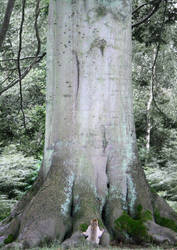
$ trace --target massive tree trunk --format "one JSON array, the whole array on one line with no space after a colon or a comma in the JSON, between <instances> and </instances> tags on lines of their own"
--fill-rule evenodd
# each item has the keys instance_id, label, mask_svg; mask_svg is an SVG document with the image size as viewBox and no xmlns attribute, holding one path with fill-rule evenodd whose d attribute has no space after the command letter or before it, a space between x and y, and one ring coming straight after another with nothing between
<instances>
[{"instance_id":1,"label":"massive tree trunk","mask_svg":"<svg viewBox=\"0 0 177 250\"><path fill-rule=\"evenodd\" d=\"M154 213L154 207L166 206L166 216L174 219L175 215L168 205L158 197L153 198L145 178L144 173L138 162L133 114L131 80L131 0L72 0L50 0L48 43L48 56L47 103L46 130L44 158L39 177L31 192L24 197L13 212L10 218L2 224L1 229L6 236L12 231L18 240L22 242L26 248L38 245L47 238L51 240L58 238L61 242L70 234L81 229L80 225L87 223L94 218L98 218L112 235L115 231L114 222L125 210L130 216L134 216L137 205L141 204L144 209Z\"/></svg>"}]
</instances>

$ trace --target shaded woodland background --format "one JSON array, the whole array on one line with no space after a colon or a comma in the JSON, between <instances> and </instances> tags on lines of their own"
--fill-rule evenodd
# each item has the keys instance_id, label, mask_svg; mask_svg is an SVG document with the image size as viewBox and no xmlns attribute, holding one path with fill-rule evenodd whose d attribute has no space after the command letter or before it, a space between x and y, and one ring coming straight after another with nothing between
<instances>
[{"instance_id":1,"label":"shaded woodland background","mask_svg":"<svg viewBox=\"0 0 177 250\"><path fill-rule=\"evenodd\" d=\"M1 47L0 56L0 221L9 214L11 208L33 184L41 164L44 143L45 121L45 94L46 72L46 37L49 0L34 1L16 0L4 42ZM133 58L132 69L135 123L140 160L153 191L158 193L167 200L172 207L177 211L177 95L177 26L175 22L177 17L177 7L174 0L133 0L133 7L132 33L133 43ZM2 32L2 25L8 1L0 0L0 29Z\"/></svg>"}]
</instances>

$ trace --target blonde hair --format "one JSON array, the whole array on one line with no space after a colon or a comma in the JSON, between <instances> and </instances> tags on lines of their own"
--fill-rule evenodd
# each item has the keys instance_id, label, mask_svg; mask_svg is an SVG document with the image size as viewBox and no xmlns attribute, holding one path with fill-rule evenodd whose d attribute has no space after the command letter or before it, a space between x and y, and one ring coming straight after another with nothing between
<instances>
[{"instance_id":1,"label":"blonde hair","mask_svg":"<svg viewBox=\"0 0 177 250\"><path fill-rule=\"evenodd\" d=\"M91 225L91 240L94 242L96 242L97 233L98 221L97 219L92 219L90 223Z\"/></svg>"}]
</instances>

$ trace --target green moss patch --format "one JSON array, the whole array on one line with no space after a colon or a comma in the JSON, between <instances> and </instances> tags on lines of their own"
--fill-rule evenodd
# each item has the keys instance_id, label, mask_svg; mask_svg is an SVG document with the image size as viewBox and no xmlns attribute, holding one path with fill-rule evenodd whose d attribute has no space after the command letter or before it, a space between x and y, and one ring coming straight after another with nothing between
<instances>
[{"instance_id":1,"label":"green moss patch","mask_svg":"<svg viewBox=\"0 0 177 250\"><path fill-rule=\"evenodd\" d=\"M80 228L81 232L85 232L87 229L89 225L85 223L84 223L80 225Z\"/></svg>"},{"instance_id":2,"label":"green moss patch","mask_svg":"<svg viewBox=\"0 0 177 250\"><path fill-rule=\"evenodd\" d=\"M143 207L140 205L138 205L136 209L136 214L134 218L133 218L130 216L125 212L116 220L115 221L115 228L119 235L123 235L124 239L131 239L137 242L149 241L150 239L150 235L149 237L148 232L146 227L143 223L149 220L152 220L152 216L151 212L147 210L145 211L143 211Z\"/></svg>"},{"instance_id":3,"label":"green moss patch","mask_svg":"<svg viewBox=\"0 0 177 250\"><path fill-rule=\"evenodd\" d=\"M156 209L154 213L155 222L161 226L169 228L174 231L177 232L177 223L174 223L176 222L172 220L165 217L160 216L160 212Z\"/></svg>"},{"instance_id":4,"label":"green moss patch","mask_svg":"<svg viewBox=\"0 0 177 250\"><path fill-rule=\"evenodd\" d=\"M10 234L9 234L7 238L4 240L4 244L8 244L13 242L15 239L14 235Z\"/></svg>"},{"instance_id":5,"label":"green moss patch","mask_svg":"<svg viewBox=\"0 0 177 250\"><path fill-rule=\"evenodd\" d=\"M140 221L145 222L149 220L152 220L152 213L148 210L143 211L143 208L141 204L137 206L135 210L135 218L133 219L138 220L142 220Z\"/></svg>"},{"instance_id":6,"label":"green moss patch","mask_svg":"<svg viewBox=\"0 0 177 250\"><path fill-rule=\"evenodd\" d=\"M96 10L97 15L98 17L102 17L106 15L107 13L106 7L102 6L99 6Z\"/></svg>"}]
</instances>

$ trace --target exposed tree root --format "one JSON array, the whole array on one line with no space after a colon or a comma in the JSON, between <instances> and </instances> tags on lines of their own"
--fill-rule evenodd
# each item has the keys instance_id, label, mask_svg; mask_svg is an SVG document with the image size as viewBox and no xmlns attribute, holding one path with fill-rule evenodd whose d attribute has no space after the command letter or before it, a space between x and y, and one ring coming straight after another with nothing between
<instances>
[{"instance_id":1,"label":"exposed tree root","mask_svg":"<svg viewBox=\"0 0 177 250\"><path fill-rule=\"evenodd\" d=\"M177 224L177 213L170 207L166 201L155 193L153 193L152 196L152 202L154 210L154 212L157 208L159 211L161 216L164 217L168 218L175 221Z\"/></svg>"},{"instance_id":2,"label":"exposed tree root","mask_svg":"<svg viewBox=\"0 0 177 250\"><path fill-rule=\"evenodd\" d=\"M161 226L157 224L152 221L148 221L147 223L146 221L147 230L148 228L148 233L151 237L153 242L157 243L155 244L159 244L168 243L170 245L175 245L177 242L177 233L176 233L168 228L164 227Z\"/></svg>"}]
</instances>

